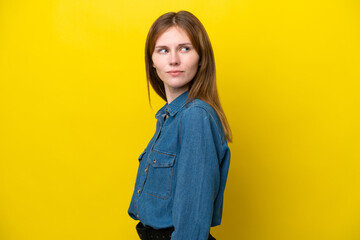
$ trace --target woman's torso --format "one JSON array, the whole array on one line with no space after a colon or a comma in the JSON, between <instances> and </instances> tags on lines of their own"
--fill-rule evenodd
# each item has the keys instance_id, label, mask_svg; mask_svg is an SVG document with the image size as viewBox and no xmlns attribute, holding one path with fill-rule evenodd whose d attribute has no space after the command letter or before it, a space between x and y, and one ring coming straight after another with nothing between
<instances>
[{"instance_id":1,"label":"woman's torso","mask_svg":"<svg viewBox=\"0 0 360 240\"><path fill-rule=\"evenodd\" d=\"M188 92L185 92L169 104L165 104L156 114L157 121L156 132L145 149L139 157L139 166L135 186L128 213L132 218L156 229L170 227L176 225L185 227L193 221L200 222L205 220L205 225L215 226L220 224L222 215L223 195L230 162L230 153L220 120L212 107L198 98L186 104ZM194 213L197 208L199 213ZM201 205L196 208L195 204ZM197 203L202 197L201 202ZM197 220L192 218L201 218ZM164 118L167 113L168 117Z\"/></svg>"}]
</instances>

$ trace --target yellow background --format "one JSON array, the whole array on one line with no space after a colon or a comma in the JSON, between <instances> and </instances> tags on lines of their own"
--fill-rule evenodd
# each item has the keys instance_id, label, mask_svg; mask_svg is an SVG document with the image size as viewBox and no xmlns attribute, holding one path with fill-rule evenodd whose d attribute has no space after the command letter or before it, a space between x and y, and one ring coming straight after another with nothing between
<instances>
[{"instance_id":1,"label":"yellow background","mask_svg":"<svg viewBox=\"0 0 360 240\"><path fill-rule=\"evenodd\" d=\"M144 44L148 29L157 17L168 11L189 10L201 20L207 30L213 45L216 59L219 94L233 132L232 158L225 196L223 223L210 231L216 238L222 240L360 240L360 16L360 2L355 0L284 1L280 0L208 1L181 0L177 1L61 0L0 0L0 240L101 240L138 239L134 228L136 223L127 214L138 165L137 158L155 131L155 112L165 103L152 92L153 110L148 105L144 61Z\"/></svg>"}]
</instances>

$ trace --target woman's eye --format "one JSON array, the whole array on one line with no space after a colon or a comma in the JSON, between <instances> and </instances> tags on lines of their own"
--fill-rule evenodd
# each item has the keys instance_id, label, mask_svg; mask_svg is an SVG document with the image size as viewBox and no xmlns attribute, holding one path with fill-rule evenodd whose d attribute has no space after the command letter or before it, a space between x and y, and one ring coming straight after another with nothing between
<instances>
[{"instance_id":1,"label":"woman's eye","mask_svg":"<svg viewBox=\"0 0 360 240\"><path fill-rule=\"evenodd\" d=\"M182 52L186 52L190 50L190 48L188 47L182 47L181 50Z\"/></svg>"},{"instance_id":2,"label":"woman's eye","mask_svg":"<svg viewBox=\"0 0 360 240\"><path fill-rule=\"evenodd\" d=\"M166 53L168 51L165 49L160 49L159 52L162 53Z\"/></svg>"}]
</instances>

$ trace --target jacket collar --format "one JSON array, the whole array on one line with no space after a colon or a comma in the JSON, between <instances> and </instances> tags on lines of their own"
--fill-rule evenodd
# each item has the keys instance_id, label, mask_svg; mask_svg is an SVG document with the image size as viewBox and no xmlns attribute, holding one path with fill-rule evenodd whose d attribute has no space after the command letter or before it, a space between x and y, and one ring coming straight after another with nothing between
<instances>
[{"instance_id":1,"label":"jacket collar","mask_svg":"<svg viewBox=\"0 0 360 240\"><path fill-rule=\"evenodd\" d=\"M155 117L157 118L161 115L165 114L167 111L172 118L185 104L186 104L189 91L186 91L180 95L169 104L167 103L156 113Z\"/></svg>"}]
</instances>

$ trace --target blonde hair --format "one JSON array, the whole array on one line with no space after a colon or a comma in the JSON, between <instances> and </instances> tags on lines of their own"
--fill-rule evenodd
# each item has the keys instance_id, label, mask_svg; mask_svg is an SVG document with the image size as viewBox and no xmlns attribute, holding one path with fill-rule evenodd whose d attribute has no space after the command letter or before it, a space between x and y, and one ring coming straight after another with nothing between
<instances>
[{"instance_id":1,"label":"blonde hair","mask_svg":"<svg viewBox=\"0 0 360 240\"><path fill-rule=\"evenodd\" d=\"M169 12L160 16L152 25L147 36L145 50L145 60L148 92L149 102L150 98L149 82L157 94L167 102L165 91L164 83L158 76L155 69L153 67L152 54L153 54L156 42L159 36L171 27L175 26L179 27L185 31L190 39L192 44L199 55L199 67L194 79L190 82L189 89L188 101L190 101L197 98L209 104L215 110L221 121L227 140L231 142L232 138L231 130L220 103L216 85L216 74L214 56L210 40L205 29L199 20L191 13L187 11L181 11L177 12Z\"/></svg>"}]
</instances>

